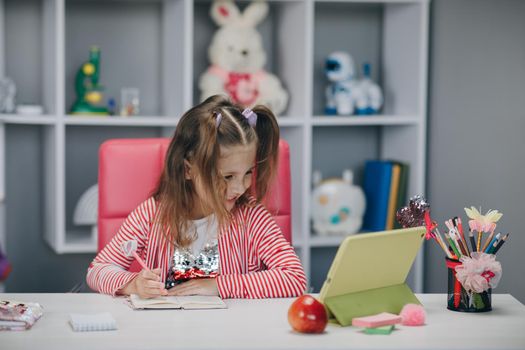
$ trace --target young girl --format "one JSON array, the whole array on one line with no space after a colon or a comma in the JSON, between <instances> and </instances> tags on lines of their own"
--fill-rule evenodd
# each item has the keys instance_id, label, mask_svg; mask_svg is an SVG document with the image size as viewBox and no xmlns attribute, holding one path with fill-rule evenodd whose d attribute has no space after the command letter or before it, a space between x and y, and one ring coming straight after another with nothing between
<instances>
[{"instance_id":1,"label":"young girl","mask_svg":"<svg viewBox=\"0 0 525 350\"><path fill-rule=\"evenodd\" d=\"M224 97L216 95L189 110L181 118L167 152L164 169L154 194L131 213L111 241L95 258L88 268L87 277L88 286L97 291L113 295L137 294L142 297L149 298L164 295L218 295L223 298L254 298L291 297L303 294L306 284L306 278L299 259L270 214L261 203L277 165L278 155L279 130L275 116L263 106L242 110ZM130 240L136 240L138 256L143 256L148 268L136 273L127 271L133 259L122 252L122 244ZM255 193L251 193L252 177L255 181Z\"/></svg>"}]
</instances>

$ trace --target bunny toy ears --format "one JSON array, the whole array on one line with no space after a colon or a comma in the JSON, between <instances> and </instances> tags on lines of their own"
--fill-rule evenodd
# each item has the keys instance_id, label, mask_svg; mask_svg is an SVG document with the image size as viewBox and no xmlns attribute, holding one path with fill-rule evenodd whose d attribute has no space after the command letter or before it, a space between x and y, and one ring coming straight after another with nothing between
<instances>
[{"instance_id":1,"label":"bunny toy ears","mask_svg":"<svg viewBox=\"0 0 525 350\"><path fill-rule=\"evenodd\" d=\"M230 0L215 0L211 8L210 13L211 16L217 25L222 26L234 24L255 27L265 18L268 12L268 3L261 1L254 1L249 5L247 6L242 14L237 6Z\"/></svg>"}]
</instances>

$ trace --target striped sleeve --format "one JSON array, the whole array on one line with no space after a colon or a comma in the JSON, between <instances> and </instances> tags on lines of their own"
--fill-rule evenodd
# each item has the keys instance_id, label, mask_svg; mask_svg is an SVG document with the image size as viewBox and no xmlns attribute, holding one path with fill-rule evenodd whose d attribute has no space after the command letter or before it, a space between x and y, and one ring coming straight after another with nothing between
<instances>
[{"instance_id":1,"label":"striped sleeve","mask_svg":"<svg viewBox=\"0 0 525 350\"><path fill-rule=\"evenodd\" d=\"M136 277L137 273L127 271L134 259L130 257L125 256L121 248L123 242L133 239L137 241L137 255L142 256L146 241L149 234L151 219L154 215L156 204L154 198L149 198L135 209L124 221L116 235L97 255L88 268L86 279L87 283L91 289L101 293L113 295L119 290Z\"/></svg>"},{"instance_id":2,"label":"striped sleeve","mask_svg":"<svg viewBox=\"0 0 525 350\"><path fill-rule=\"evenodd\" d=\"M250 231L248 245L249 255L254 256L261 262L265 269L263 271L251 272L244 274L234 274L218 275L217 280L219 293L222 298L263 298L294 297L304 293L306 286L306 277L300 261L293 248L285 238L269 212L261 204L248 210L247 226Z\"/></svg>"}]
</instances>

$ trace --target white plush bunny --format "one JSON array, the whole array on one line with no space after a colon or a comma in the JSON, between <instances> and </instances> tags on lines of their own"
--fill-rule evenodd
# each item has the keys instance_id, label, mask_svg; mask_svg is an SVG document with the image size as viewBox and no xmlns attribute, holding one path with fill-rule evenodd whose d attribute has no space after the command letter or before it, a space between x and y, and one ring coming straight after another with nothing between
<instances>
[{"instance_id":1,"label":"white plush bunny","mask_svg":"<svg viewBox=\"0 0 525 350\"><path fill-rule=\"evenodd\" d=\"M252 107L257 104L267 105L277 116L285 110L288 100L288 94L276 76L264 70L266 56L261 37L255 27L267 16L268 6L266 2L256 1L247 6L242 15L236 5L230 0L214 0L211 9L211 16L220 27L214 35L208 53L211 65L200 78L199 87L201 91L201 101L214 94L228 94L233 101L247 107Z\"/></svg>"}]
</instances>

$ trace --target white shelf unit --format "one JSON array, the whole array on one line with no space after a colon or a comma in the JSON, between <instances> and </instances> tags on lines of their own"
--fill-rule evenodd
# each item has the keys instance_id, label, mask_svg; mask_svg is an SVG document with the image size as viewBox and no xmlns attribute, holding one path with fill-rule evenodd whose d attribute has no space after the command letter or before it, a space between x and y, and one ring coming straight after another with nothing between
<instances>
[{"instance_id":1,"label":"white shelf unit","mask_svg":"<svg viewBox=\"0 0 525 350\"><path fill-rule=\"evenodd\" d=\"M96 252L96 237L91 236L89 228L76 227L71 224L74 206L84 191L96 182L97 148L106 138L170 136L183 111L198 102L197 80L208 65L206 49L216 28L209 16L210 0L4 0L0 9L0 18L4 18L0 31L0 68L5 69L5 60L16 60L15 53L22 52L12 41L4 40L22 25L4 20L12 15L38 23L29 29L30 40L43 43L30 70L43 70L36 96L24 102L44 104L45 116L0 115L0 137L5 124L29 124L43 129L45 196L45 239L57 254ZM357 183L361 182L364 161L369 158L398 159L410 163L409 195L425 193L426 104L428 28L428 0L339 0L335 1L309 0L271 0L268 18L259 26L268 56L267 69L280 77L291 96L287 110L279 119L282 135L291 145L293 241L312 283L317 290L335 252L343 237L320 237L312 233L309 215L312 170L319 169L327 176L338 176L344 168L354 168ZM359 66L366 60L372 63L373 77L384 88L385 104L381 115L362 117L323 116L325 80L322 67L325 56L335 50L345 50L351 53ZM127 86L140 87L142 116L128 118L110 117L82 117L68 115L74 96L74 76L79 66L87 59L89 47L94 44L101 48L101 83L106 86L106 95L118 98L120 88ZM418 257L413 284L417 292L422 290L422 257ZM11 63L6 76L23 77L22 69ZM1 138L0 151L4 148L5 139ZM19 88L29 87L21 82Z\"/></svg>"}]
</instances>

